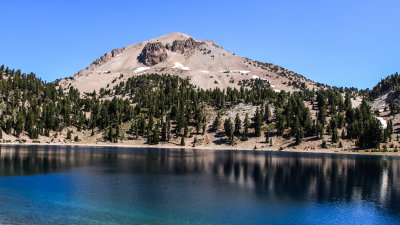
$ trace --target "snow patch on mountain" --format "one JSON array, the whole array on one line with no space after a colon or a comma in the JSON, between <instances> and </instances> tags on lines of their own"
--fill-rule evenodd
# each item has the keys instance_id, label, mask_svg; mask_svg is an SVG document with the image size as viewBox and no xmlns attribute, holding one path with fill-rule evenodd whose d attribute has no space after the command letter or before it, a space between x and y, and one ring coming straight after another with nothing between
<instances>
[{"instance_id":1,"label":"snow patch on mountain","mask_svg":"<svg viewBox=\"0 0 400 225\"><path fill-rule=\"evenodd\" d=\"M262 78L258 77L260 76L254 75L253 74L252 79L253 79L268 80L264 78Z\"/></svg>"},{"instance_id":2,"label":"snow patch on mountain","mask_svg":"<svg viewBox=\"0 0 400 225\"><path fill-rule=\"evenodd\" d=\"M175 65L172 67L170 68L175 68L183 70L190 70L189 67L186 67L181 64L182 63L176 62L175 61Z\"/></svg>"},{"instance_id":3,"label":"snow patch on mountain","mask_svg":"<svg viewBox=\"0 0 400 225\"><path fill-rule=\"evenodd\" d=\"M136 69L132 72L137 73L142 72L147 70L151 68L149 67L140 67Z\"/></svg>"},{"instance_id":4,"label":"snow patch on mountain","mask_svg":"<svg viewBox=\"0 0 400 225\"><path fill-rule=\"evenodd\" d=\"M377 117L377 118L380 122L382 126L383 129L386 129L387 127L387 121L381 117Z\"/></svg>"}]
</instances>

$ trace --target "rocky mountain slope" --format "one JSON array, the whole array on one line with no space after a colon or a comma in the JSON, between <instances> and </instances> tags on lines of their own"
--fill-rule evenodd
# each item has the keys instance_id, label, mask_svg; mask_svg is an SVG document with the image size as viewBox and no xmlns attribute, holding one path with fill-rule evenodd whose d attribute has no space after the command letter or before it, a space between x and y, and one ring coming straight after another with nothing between
<instances>
[{"instance_id":1,"label":"rocky mountain slope","mask_svg":"<svg viewBox=\"0 0 400 225\"><path fill-rule=\"evenodd\" d=\"M65 89L71 86L77 88L81 93L88 92L98 91L102 88L111 88L121 81L125 81L130 77L146 73L152 73L176 75L182 78L188 77L194 85L204 89L208 89L216 87L222 88L231 87L238 87L239 81L259 78L267 80L276 92L283 90L290 91L307 88L311 89L324 86L307 79L300 75L276 65L254 61L234 54L224 49L213 41L207 40L197 40L185 34L175 32L167 35L121 48L112 50L96 60L86 68L80 71L70 78L63 79L58 83Z\"/></svg>"},{"instance_id":2,"label":"rocky mountain slope","mask_svg":"<svg viewBox=\"0 0 400 225\"><path fill-rule=\"evenodd\" d=\"M389 107L396 112L400 110L393 108L399 108L400 100L399 98L400 94L400 77L397 72L383 79L369 91L366 92L370 100L372 108L382 111L386 108Z\"/></svg>"}]
</instances>

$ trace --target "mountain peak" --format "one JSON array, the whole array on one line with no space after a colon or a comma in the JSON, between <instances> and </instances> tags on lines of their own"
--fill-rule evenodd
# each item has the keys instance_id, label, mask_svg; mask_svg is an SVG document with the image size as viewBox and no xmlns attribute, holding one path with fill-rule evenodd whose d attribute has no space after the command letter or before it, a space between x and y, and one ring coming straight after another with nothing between
<instances>
[{"instance_id":1,"label":"mountain peak","mask_svg":"<svg viewBox=\"0 0 400 225\"><path fill-rule=\"evenodd\" d=\"M194 38L189 35L183 33L177 32L173 32L168 34L149 40L147 41L150 42L160 42L164 44L171 43L176 40L185 40L189 38Z\"/></svg>"},{"instance_id":2,"label":"mountain peak","mask_svg":"<svg viewBox=\"0 0 400 225\"><path fill-rule=\"evenodd\" d=\"M192 37L186 34L177 32L174 32L155 38L108 52L96 60L87 67L76 74L70 79L65 79L59 83L66 88L72 85L77 88L82 92L91 92L100 90L102 88L112 88L120 82L125 81L130 77L136 76L144 73L167 74L179 76L183 78L189 77L194 85L204 89L215 88L213 87L225 88L230 87L235 88L239 88L243 82L248 82L251 80L259 79L271 86L277 93L281 90L290 91L298 90L300 86L312 88L316 87L316 84L302 77L295 73L275 65L266 63L261 63L245 58L236 55L222 48L210 40L196 40Z\"/></svg>"}]
</instances>

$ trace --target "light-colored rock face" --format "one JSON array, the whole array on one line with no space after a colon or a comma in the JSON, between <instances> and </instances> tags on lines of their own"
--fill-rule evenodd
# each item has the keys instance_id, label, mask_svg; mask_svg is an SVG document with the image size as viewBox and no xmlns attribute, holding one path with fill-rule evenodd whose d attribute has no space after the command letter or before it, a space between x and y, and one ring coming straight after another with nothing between
<instances>
[{"instance_id":1,"label":"light-colored rock face","mask_svg":"<svg viewBox=\"0 0 400 225\"><path fill-rule=\"evenodd\" d=\"M256 62L236 55L224 49L213 42L208 40L202 41L196 40L188 35L175 32L167 35L114 50L97 59L90 65L86 68L80 71L71 78L61 80L59 84L66 88L73 86L79 89L81 93L97 91L103 88L111 88L130 77L146 73L170 74L179 76L183 78L189 77L194 85L204 89L215 88L238 87L238 81L246 79L251 79L255 77L268 80L277 90L282 90L291 91L296 89L291 85L287 85L289 81L297 80L304 83L311 89L315 87L315 83L302 77L298 76L294 73L274 65L261 65Z\"/></svg>"}]
</instances>

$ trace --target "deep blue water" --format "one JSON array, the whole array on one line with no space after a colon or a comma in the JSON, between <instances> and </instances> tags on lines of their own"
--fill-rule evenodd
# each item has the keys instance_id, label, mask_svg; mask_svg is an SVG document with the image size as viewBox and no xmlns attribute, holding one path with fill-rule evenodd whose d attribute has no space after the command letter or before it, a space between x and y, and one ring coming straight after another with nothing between
<instances>
[{"instance_id":1,"label":"deep blue water","mask_svg":"<svg viewBox=\"0 0 400 225\"><path fill-rule=\"evenodd\" d=\"M7 224L400 224L400 158L391 157L287 153L219 151L143 149L40 147L2 147L0 149L0 224Z\"/></svg>"}]
</instances>

